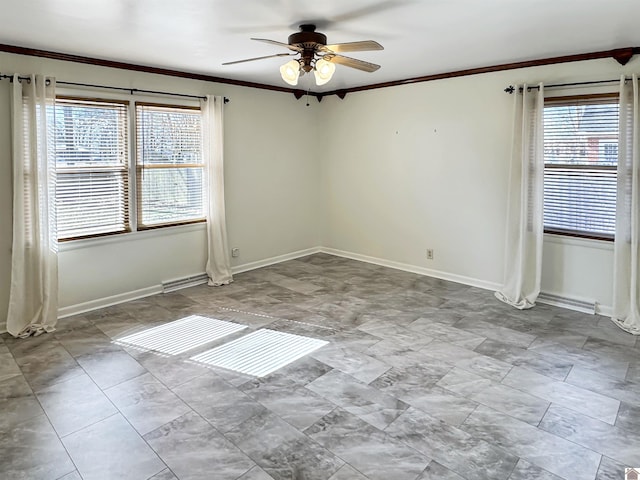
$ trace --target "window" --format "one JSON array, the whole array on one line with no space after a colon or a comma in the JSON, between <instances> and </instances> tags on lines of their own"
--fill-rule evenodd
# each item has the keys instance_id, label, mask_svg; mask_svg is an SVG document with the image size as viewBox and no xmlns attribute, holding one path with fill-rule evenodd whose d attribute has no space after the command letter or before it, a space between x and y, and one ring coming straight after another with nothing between
<instances>
[{"instance_id":1,"label":"window","mask_svg":"<svg viewBox=\"0 0 640 480\"><path fill-rule=\"evenodd\" d=\"M128 205L128 138L127 105L122 103L81 100L67 98L57 98L55 108L55 147L57 180L56 191L58 236L61 240L104 234L126 232L130 230Z\"/></svg>"},{"instance_id":2,"label":"window","mask_svg":"<svg viewBox=\"0 0 640 480\"><path fill-rule=\"evenodd\" d=\"M200 220L204 219L203 177L204 167L201 151L201 119L200 110L157 105L139 104L135 107L137 111L137 147L138 213L138 223L140 228L147 228L160 225L182 223L186 221Z\"/></svg>"},{"instance_id":3,"label":"window","mask_svg":"<svg viewBox=\"0 0 640 480\"><path fill-rule=\"evenodd\" d=\"M609 95L595 95L582 97L567 97L546 100L544 111L544 220L545 232L593 238L613 240L615 232L616 185L619 106L617 96Z\"/></svg>"},{"instance_id":4,"label":"window","mask_svg":"<svg viewBox=\"0 0 640 480\"><path fill-rule=\"evenodd\" d=\"M59 240L68 240L204 221L205 216L204 167L201 145L201 112L197 107L157 105L120 101L57 97L55 109L55 146L57 179L56 196ZM131 152L134 144L137 148L135 155ZM130 138L131 132L135 132L134 138Z\"/></svg>"}]
</instances>

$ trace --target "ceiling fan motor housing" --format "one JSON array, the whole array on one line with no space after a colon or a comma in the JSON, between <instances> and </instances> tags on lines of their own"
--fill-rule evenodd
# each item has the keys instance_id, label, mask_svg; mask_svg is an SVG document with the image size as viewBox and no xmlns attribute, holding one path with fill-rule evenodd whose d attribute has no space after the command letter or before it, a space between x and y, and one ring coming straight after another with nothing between
<instances>
[{"instance_id":1,"label":"ceiling fan motor housing","mask_svg":"<svg viewBox=\"0 0 640 480\"><path fill-rule=\"evenodd\" d=\"M327 39L326 35L315 31L316 26L311 24L304 24L299 27L301 31L291 34L288 38L288 45L295 45L303 48L301 55L301 66L304 71L308 73L313 69L312 63L318 46L326 45Z\"/></svg>"},{"instance_id":2,"label":"ceiling fan motor housing","mask_svg":"<svg viewBox=\"0 0 640 480\"><path fill-rule=\"evenodd\" d=\"M292 33L288 38L288 45L294 45L314 44L326 45L327 39L326 35L315 31L316 26L311 24L304 24L299 26L300 32Z\"/></svg>"}]
</instances>

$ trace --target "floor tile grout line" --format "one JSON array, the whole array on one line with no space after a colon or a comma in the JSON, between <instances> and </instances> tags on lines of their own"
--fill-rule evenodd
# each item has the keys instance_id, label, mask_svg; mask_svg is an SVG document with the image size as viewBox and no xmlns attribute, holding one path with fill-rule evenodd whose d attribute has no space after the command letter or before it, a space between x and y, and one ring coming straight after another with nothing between
<instances>
[{"instance_id":1,"label":"floor tile grout line","mask_svg":"<svg viewBox=\"0 0 640 480\"><path fill-rule=\"evenodd\" d=\"M367 478L369 478L368 476L352 465L338 454L329 448L325 447L315 440L308 435L305 431L300 432L307 437L311 441L317 444L322 448L328 451L333 455L342 460L347 465L351 466L355 470L360 473ZM401 441L394 438L385 431L388 426L384 429L380 429L370 424L369 426L379 431L385 435L395 441L402 443L405 447L419 455L429 460L429 464L432 460L432 459L418 451L414 448L412 446L408 445ZM332 414L335 410L343 410L345 409L337 404L330 412L324 415L313 424L305 430L309 428L314 425L323 418L327 416ZM417 475L421 475L422 472ZM428 462L426 468L428 466Z\"/></svg>"},{"instance_id":2,"label":"floor tile grout line","mask_svg":"<svg viewBox=\"0 0 640 480\"><path fill-rule=\"evenodd\" d=\"M549 402L549 404L545 410L544 414L541 417L539 421L536 426L536 428L543 430L540 427L541 424L547 414L553 403L551 402Z\"/></svg>"},{"instance_id":3,"label":"floor tile grout line","mask_svg":"<svg viewBox=\"0 0 640 480\"><path fill-rule=\"evenodd\" d=\"M35 392L30 386L33 395L37 402L38 402L43 413L56 436L60 444L64 450L75 469L79 473L81 473L75 461L71 455L59 434L56 428L55 428L42 403ZM68 472L66 475L74 472Z\"/></svg>"},{"instance_id":4,"label":"floor tile grout line","mask_svg":"<svg viewBox=\"0 0 640 480\"><path fill-rule=\"evenodd\" d=\"M565 380L563 383L565 383L574 387L583 389L593 393L610 399L615 400L621 403L625 401L607 394L596 391L570 382ZM601 374L595 371L594 373L607 377L616 382L633 383L635 384L637 382L629 382L626 380L616 379L615 377L611 377L607 375ZM640 387L640 383L638 383L638 387ZM576 366L575 364L571 370ZM578 365L579 369L581 367ZM569 374L567 374L568 379ZM638 404L640 407L640 402Z\"/></svg>"},{"instance_id":5,"label":"floor tile grout line","mask_svg":"<svg viewBox=\"0 0 640 480\"><path fill-rule=\"evenodd\" d=\"M562 405L556 402L546 398L544 398L536 394L521 388L515 387L505 384L501 380L500 384L518 391L535 397L550 404L554 404L558 406L566 409L581 415L606 424L610 426L615 426L615 424L611 424L601 419L585 413L574 409L568 406ZM559 383L567 383L567 385L584 390L589 392L618 402L618 411L622 401L593 391L567 382L561 382L557 380L551 380Z\"/></svg>"},{"instance_id":6,"label":"floor tile grout line","mask_svg":"<svg viewBox=\"0 0 640 480\"><path fill-rule=\"evenodd\" d=\"M515 463L509 474L506 478L506 480L509 480L512 476L516 469L521 459L522 458L518 455L516 455L517 459L518 459Z\"/></svg>"},{"instance_id":7,"label":"floor tile grout line","mask_svg":"<svg viewBox=\"0 0 640 480\"><path fill-rule=\"evenodd\" d=\"M555 437L560 438L566 441L585 449L590 451L598 455L603 455L603 453L594 450L590 447L581 444L575 441L556 434L545 429L541 427L534 427L541 431L551 435ZM553 402L552 401L549 407L550 409L552 404L553 406ZM607 424L611 427L613 425ZM599 419L595 419L593 420L597 420ZM579 415L579 412L575 412L578 413ZM583 415L586 416L588 415ZM588 417L591 418L593 417ZM602 422L605 423L607 422Z\"/></svg>"},{"instance_id":8,"label":"floor tile grout line","mask_svg":"<svg viewBox=\"0 0 640 480\"><path fill-rule=\"evenodd\" d=\"M56 478L56 480L63 480L65 477L74 473L77 473L81 480L83 480L83 478L79 471L76 469L61 476ZM75 464L74 465L75 467Z\"/></svg>"},{"instance_id":9,"label":"floor tile grout line","mask_svg":"<svg viewBox=\"0 0 640 480\"><path fill-rule=\"evenodd\" d=\"M599 472L601 467L602 467L604 457L605 457L603 453L600 458L599 465L598 463L598 468L596 472L596 480Z\"/></svg>"},{"instance_id":10,"label":"floor tile grout line","mask_svg":"<svg viewBox=\"0 0 640 480\"><path fill-rule=\"evenodd\" d=\"M229 438L217 427L213 424L203 415L189 405L193 412L188 412L177 418L181 418L191 413L196 415L205 422L223 438L237 449L244 455L249 459L256 465L262 468L253 458L238 445ZM157 430L177 420L175 419L171 421L147 434L148 435ZM254 468L253 466L238 477L237 476L238 480L240 478ZM246 421L250 419L244 420ZM158 455L160 454L156 452Z\"/></svg>"},{"instance_id":11,"label":"floor tile grout line","mask_svg":"<svg viewBox=\"0 0 640 480\"><path fill-rule=\"evenodd\" d=\"M132 429L135 434L150 448L152 447L148 443L144 438L131 423L124 413L115 405L111 399L104 390L97 383L89 373L85 371L85 373L90 380L96 387L110 404L115 408L116 411L117 412L109 416L90 425L84 427L73 433L77 433L87 428L103 421L116 415L120 415L124 420ZM164 464L167 469L168 467L162 458L152 449L157 456L160 461ZM126 381L136 378L144 374L144 373L131 378ZM71 459L73 457L68 453ZM76 467L79 473L81 471ZM80 365L83 370L85 369ZM147 371L145 368L145 374ZM107 387L112 388L113 386ZM68 435L64 436L67 437Z\"/></svg>"},{"instance_id":12,"label":"floor tile grout line","mask_svg":"<svg viewBox=\"0 0 640 480\"><path fill-rule=\"evenodd\" d=\"M306 438L307 440L316 444L321 448L327 451L337 458L344 462L344 464L349 464L344 459L330 450L320 444L310 437L303 431L292 425L284 419L278 414L269 409L258 401L256 402L259 403L269 412L269 414L274 416L288 425ZM195 413L206 422L229 442L233 445L257 465L262 468L252 456L238 445L223 432L221 431L204 416L198 412L194 410ZM246 419L237 426L235 427L237 428L243 423L252 419L255 415ZM337 408L341 408L335 404L333 411ZM227 384L234 388L238 388L230 384ZM220 379L227 383L225 379ZM239 478L245 474L242 474Z\"/></svg>"},{"instance_id":13,"label":"floor tile grout line","mask_svg":"<svg viewBox=\"0 0 640 480\"><path fill-rule=\"evenodd\" d=\"M530 426L539 430L545 433L573 444L579 447L592 452L601 457L605 454L594 450L590 447L586 446L564 437L558 435L543 428L537 427L533 425L529 424ZM518 454L506 447L494 446L497 448L501 448L506 451L519 458L523 458L518 455ZM499 414L510 416L511 418L515 418L509 415L502 412L496 410L490 407L484 407L488 408L494 411ZM522 459L528 462L533 463L525 458ZM538 465L536 465L540 468L544 469L545 468Z\"/></svg>"},{"instance_id":14,"label":"floor tile grout line","mask_svg":"<svg viewBox=\"0 0 640 480\"><path fill-rule=\"evenodd\" d=\"M165 465L165 469L168 469L176 478L180 478L178 476L165 461L161 455L144 437L156 431L185 416L190 414L194 414L206 421L206 419L202 416L189 405L190 411L185 413L166 423L150 431L143 435L141 435L135 430L145 443L161 461ZM161 473L164 469L152 475L148 480Z\"/></svg>"},{"instance_id":15,"label":"floor tile grout line","mask_svg":"<svg viewBox=\"0 0 640 480\"><path fill-rule=\"evenodd\" d=\"M157 457L164 466L164 468L157 472L152 476L156 475L166 468L169 469L169 467L164 460L152 447L146 440L143 435L140 434L137 430L131 423L124 413L118 409L118 413L131 428L133 431L148 447Z\"/></svg>"},{"instance_id":16,"label":"floor tile grout line","mask_svg":"<svg viewBox=\"0 0 640 480\"><path fill-rule=\"evenodd\" d=\"M527 350L532 351L537 353L536 350L541 347L556 346L567 348L569 349L574 348L581 351L582 354L574 354L580 356L584 356L583 354L588 354L593 357L593 359L596 363L602 361L604 356L601 352L589 350L582 348L571 347L571 346L556 342L550 342L548 344L527 349ZM592 365L586 359L578 358L577 359L573 358L572 361L573 363L588 369L591 369ZM551 356L555 358L559 358L560 354L547 352L546 354ZM616 359L612 358L608 360L615 362L620 362ZM598 372L603 375L612 376L602 372ZM620 363L630 363L624 361Z\"/></svg>"}]
</instances>

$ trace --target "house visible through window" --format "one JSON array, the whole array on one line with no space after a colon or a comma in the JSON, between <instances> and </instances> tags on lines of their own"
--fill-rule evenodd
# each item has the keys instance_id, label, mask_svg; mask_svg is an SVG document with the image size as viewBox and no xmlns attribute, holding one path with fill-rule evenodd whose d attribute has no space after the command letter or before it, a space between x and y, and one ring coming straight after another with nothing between
<instances>
[{"instance_id":1,"label":"house visible through window","mask_svg":"<svg viewBox=\"0 0 640 480\"><path fill-rule=\"evenodd\" d=\"M615 234L616 174L618 151L618 127L619 111L617 95L595 95L586 97L567 97L546 100L544 111L544 222L545 232L602 239L613 239Z\"/></svg>"},{"instance_id":2,"label":"house visible through window","mask_svg":"<svg viewBox=\"0 0 640 480\"><path fill-rule=\"evenodd\" d=\"M58 97L55 108L55 142L57 182L56 193L58 234L59 240L67 240L203 221L205 216L204 166L201 147L201 113L199 108L169 105L157 105L119 101ZM131 151L134 144L138 147L135 156Z\"/></svg>"}]
</instances>

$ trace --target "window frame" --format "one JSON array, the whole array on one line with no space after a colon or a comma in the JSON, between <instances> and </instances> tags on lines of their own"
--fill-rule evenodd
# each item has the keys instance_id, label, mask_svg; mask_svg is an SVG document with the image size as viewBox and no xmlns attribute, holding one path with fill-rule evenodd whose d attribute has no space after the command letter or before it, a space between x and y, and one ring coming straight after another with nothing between
<instances>
[{"instance_id":1,"label":"window frame","mask_svg":"<svg viewBox=\"0 0 640 480\"><path fill-rule=\"evenodd\" d=\"M56 101L60 98L81 101L115 103L121 103L126 106L127 132L127 173L128 189L126 201L126 208L128 212L128 230L122 231L83 235L58 240L60 245L69 247L73 245L92 244L98 241L115 241L132 238L141 234L156 234L163 229L167 229L167 233L174 232L176 228L203 228L206 223L206 204L204 205L205 217L201 219L175 222L141 227L138 220L138 200L137 139L136 104L155 105L196 110L203 113L198 101L184 98L168 97L162 97L160 103L157 95L132 94L108 92L103 92L98 89L69 88L61 87L56 90ZM202 162L205 179L208 166L208 162L204 155L204 151L200 151L203 155ZM208 198L207 183L203 182L203 197ZM201 132L201 143L205 133L203 128Z\"/></svg>"},{"instance_id":2,"label":"window frame","mask_svg":"<svg viewBox=\"0 0 640 480\"><path fill-rule=\"evenodd\" d=\"M203 144L203 133L202 110L200 106L184 105L143 101L137 101L132 104L132 113L136 120L134 127L135 139L135 158L131 161L134 163L136 188L135 206L136 210L136 223L137 231L142 231L174 226L180 226L206 222L206 186L204 182L206 178L207 164L204 157ZM138 142L138 106L142 106L181 109L201 112L200 150L201 156L201 164L188 164L170 165L156 164L156 166L145 166L143 162L139 162L140 150ZM142 173L145 168L153 169L168 168L197 168L202 168L203 182L203 190L201 193L203 197L203 217L195 219L165 222L163 223L146 225L141 222L142 214L142 181L143 177Z\"/></svg>"},{"instance_id":3,"label":"window frame","mask_svg":"<svg viewBox=\"0 0 640 480\"><path fill-rule=\"evenodd\" d=\"M94 96L81 96L70 94L56 94L54 105L55 109L58 105L58 99L65 101L71 101L91 103L119 104L125 107L126 135L125 141L126 155L126 164L123 169L113 167L95 166L88 167L70 168L65 167L59 168L56 161L56 176L67 174L76 174L84 172L98 173L102 173L110 171L122 171L125 176L124 183L127 198L124 199L125 228L123 230L75 236L63 238L57 238L58 242L67 242L91 238L127 234L133 231L130 203L132 186L131 183L130 166L131 162L131 139L130 134L131 128L129 111L130 105L130 101L120 98L109 98Z\"/></svg>"},{"instance_id":4,"label":"window frame","mask_svg":"<svg viewBox=\"0 0 640 480\"><path fill-rule=\"evenodd\" d=\"M614 100L619 103L619 92L604 92L600 93L566 95L562 95L545 97L544 102L544 110L548 106L571 105L581 101L593 101L594 104L599 104L598 100L606 101L607 100ZM543 233L560 236L602 241L611 243L615 241L615 234L609 235L586 231L548 227L543 224ZM612 171L617 172L617 159L615 165L603 165L565 164L547 164L543 150L543 186L544 184L544 177L547 169L582 170ZM543 145L545 131L544 120L543 122ZM613 142L606 142L610 144Z\"/></svg>"}]
</instances>

